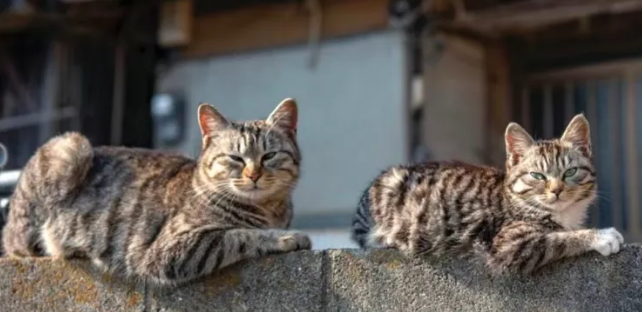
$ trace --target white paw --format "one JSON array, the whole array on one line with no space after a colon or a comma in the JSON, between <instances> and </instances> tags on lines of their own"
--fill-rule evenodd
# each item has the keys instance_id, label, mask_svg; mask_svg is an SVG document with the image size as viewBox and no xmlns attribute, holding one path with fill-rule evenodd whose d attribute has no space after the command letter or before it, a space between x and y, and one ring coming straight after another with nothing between
<instances>
[{"instance_id":1,"label":"white paw","mask_svg":"<svg viewBox=\"0 0 642 312\"><path fill-rule=\"evenodd\" d=\"M620 246L624 241L623 236L614 228L603 229L597 230L597 234L595 238L591 244L591 248L596 251L605 256L619 252Z\"/></svg>"}]
</instances>

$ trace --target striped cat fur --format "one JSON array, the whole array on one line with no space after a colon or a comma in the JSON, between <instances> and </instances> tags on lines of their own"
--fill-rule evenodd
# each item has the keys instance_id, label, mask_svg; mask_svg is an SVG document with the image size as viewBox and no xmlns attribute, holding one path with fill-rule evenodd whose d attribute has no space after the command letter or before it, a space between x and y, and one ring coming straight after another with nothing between
<instances>
[{"instance_id":1,"label":"striped cat fur","mask_svg":"<svg viewBox=\"0 0 642 312\"><path fill-rule=\"evenodd\" d=\"M560 139L536 141L517 123L510 123L504 133L507 153L506 171L456 162L431 162L408 166L393 166L378 176L361 197L352 225L352 238L363 248L396 248L409 255L434 255L453 254L475 258L482 261L494 272L532 273L554 261L595 250L604 255L618 253L623 236L613 228L599 230L582 228L588 207L597 195L596 173L593 167L589 123L582 114L574 117Z\"/></svg>"},{"instance_id":2,"label":"striped cat fur","mask_svg":"<svg viewBox=\"0 0 642 312\"><path fill-rule=\"evenodd\" d=\"M53 138L38 150L25 167L10 202L8 222L3 231L3 246L9 257L50 256L59 259L77 257L88 258L107 271L149 281L161 285L185 283L245 259L312 248L308 236L288 230L292 216L291 194L298 181L301 157L296 140L297 106L293 99L285 99L266 120L238 122L229 121L210 105L201 103L197 112L202 136L202 150L198 160L166 152L120 147L92 147L86 138L76 133L69 133Z\"/></svg>"}]
</instances>

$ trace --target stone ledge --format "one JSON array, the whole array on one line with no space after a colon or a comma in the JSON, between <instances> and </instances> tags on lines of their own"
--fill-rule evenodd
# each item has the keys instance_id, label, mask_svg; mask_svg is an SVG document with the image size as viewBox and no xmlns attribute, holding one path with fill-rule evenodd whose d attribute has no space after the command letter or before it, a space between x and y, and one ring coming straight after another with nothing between
<instances>
[{"instance_id":1,"label":"stone ledge","mask_svg":"<svg viewBox=\"0 0 642 312\"><path fill-rule=\"evenodd\" d=\"M395 251L381 250L370 252L351 250L308 251L272 257L237 265L218 274L183 287L170 289L156 289L150 285L122 282L94 270L87 262L54 262L48 259L0 260L0 312L33 311L114 311L279 311L371 311L598 311L642 311L642 247L628 245L619 254L608 257L592 254L559 263L530 278L490 277L481 266L461 261L426 259L406 259Z\"/></svg>"},{"instance_id":2,"label":"stone ledge","mask_svg":"<svg viewBox=\"0 0 642 312\"><path fill-rule=\"evenodd\" d=\"M144 285L122 284L92 268L88 263L74 262L52 261L46 258L17 260L2 258L0 262L0 312L53 311L145 311L145 292Z\"/></svg>"}]
</instances>

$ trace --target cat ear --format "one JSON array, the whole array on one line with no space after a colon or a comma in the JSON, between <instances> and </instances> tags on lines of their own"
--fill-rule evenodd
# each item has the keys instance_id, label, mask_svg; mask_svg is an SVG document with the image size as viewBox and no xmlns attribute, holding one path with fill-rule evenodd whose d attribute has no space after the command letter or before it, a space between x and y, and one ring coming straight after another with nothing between
<instances>
[{"instance_id":1,"label":"cat ear","mask_svg":"<svg viewBox=\"0 0 642 312\"><path fill-rule=\"evenodd\" d=\"M511 166L516 165L521 159L529 148L535 143L532 137L528 134L526 130L516 123L512 122L507 126L505 133L505 140L507 156L508 161Z\"/></svg>"},{"instance_id":2,"label":"cat ear","mask_svg":"<svg viewBox=\"0 0 642 312\"><path fill-rule=\"evenodd\" d=\"M226 128L229 124L226 118L215 109L212 105L205 103L201 103L198 108L198 118L199 124L203 138L210 136L214 133L221 130Z\"/></svg>"},{"instance_id":3,"label":"cat ear","mask_svg":"<svg viewBox=\"0 0 642 312\"><path fill-rule=\"evenodd\" d=\"M297 128L298 118L298 110L297 105L294 99L290 98L286 98L279 104L269 116L266 121L268 125L273 125L289 131L296 135Z\"/></svg>"},{"instance_id":4,"label":"cat ear","mask_svg":"<svg viewBox=\"0 0 642 312\"><path fill-rule=\"evenodd\" d=\"M560 140L562 142L569 143L575 148L579 150L585 157L591 157L592 151L591 152L590 129L589 124L587 120L583 114L578 114L571 120Z\"/></svg>"}]
</instances>

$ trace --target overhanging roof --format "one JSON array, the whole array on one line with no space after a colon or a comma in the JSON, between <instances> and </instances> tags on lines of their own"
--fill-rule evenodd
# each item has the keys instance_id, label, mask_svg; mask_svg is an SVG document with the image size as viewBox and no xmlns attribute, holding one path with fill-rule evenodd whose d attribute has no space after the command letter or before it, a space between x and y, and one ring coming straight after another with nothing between
<instances>
[{"instance_id":1,"label":"overhanging roof","mask_svg":"<svg viewBox=\"0 0 642 312\"><path fill-rule=\"evenodd\" d=\"M513 33L527 32L558 24L575 20L581 20L592 16L608 14L614 15L638 11L642 11L642 0L524 0L520 1L514 1L509 4L493 6L481 10L465 11L465 1L451 1L460 5L453 6L454 13L450 18L440 19L440 24L450 28L463 29L488 35L515 34Z\"/></svg>"}]
</instances>

